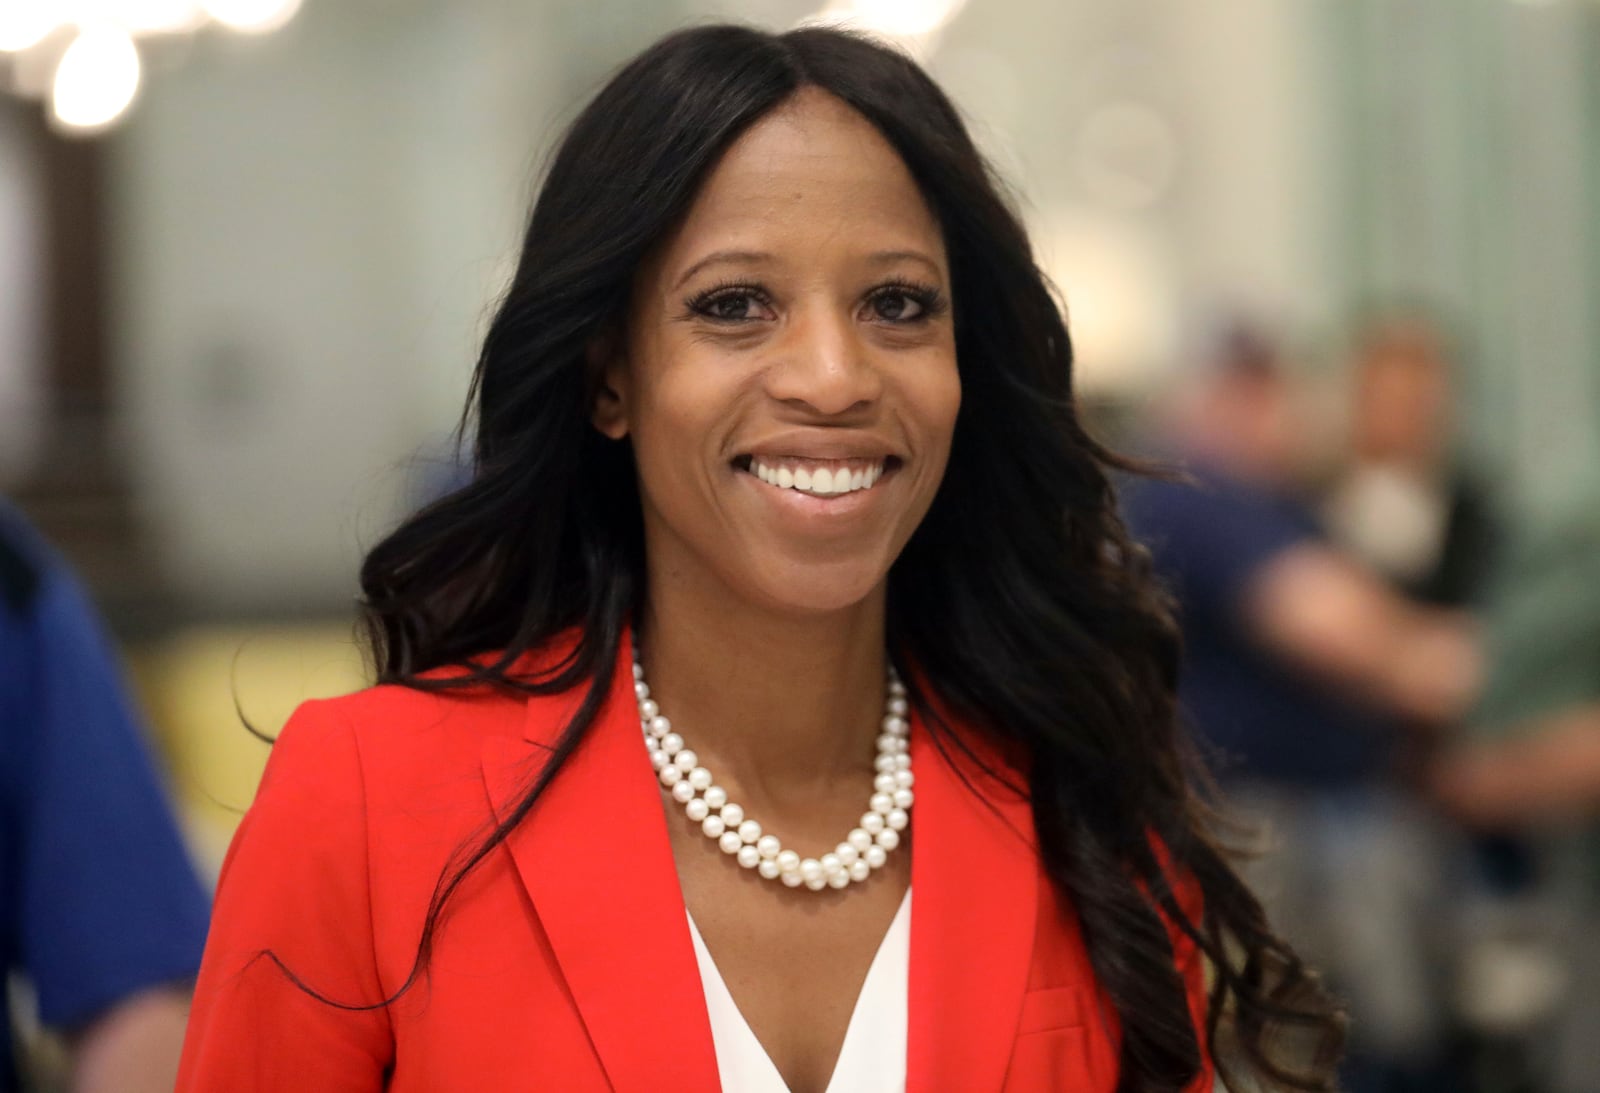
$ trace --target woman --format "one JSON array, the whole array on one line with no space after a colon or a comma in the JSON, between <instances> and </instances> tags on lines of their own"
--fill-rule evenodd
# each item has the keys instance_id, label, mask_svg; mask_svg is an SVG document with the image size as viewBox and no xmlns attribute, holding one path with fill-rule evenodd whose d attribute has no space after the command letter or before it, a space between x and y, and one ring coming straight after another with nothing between
<instances>
[{"instance_id":1,"label":"woman","mask_svg":"<svg viewBox=\"0 0 1600 1093\"><path fill-rule=\"evenodd\" d=\"M225 866L180 1089L495 1090L1209 1090L1214 1029L1225 1008L1246 1059L1269 1076L1268 1027L1278 1018L1333 1034L1336 1020L1209 841L1181 767L1173 707L1175 632L1114 512L1104 453L1079 429L1070 395L1068 337L1023 235L948 101L911 61L839 31L703 27L666 38L618 73L571 127L542 185L515 278L488 334L476 378L476 473L471 485L410 519L370 554L362 574L381 686L302 709L285 729ZM1324 1089L1325 1062L1284 1077Z\"/></svg>"}]
</instances>

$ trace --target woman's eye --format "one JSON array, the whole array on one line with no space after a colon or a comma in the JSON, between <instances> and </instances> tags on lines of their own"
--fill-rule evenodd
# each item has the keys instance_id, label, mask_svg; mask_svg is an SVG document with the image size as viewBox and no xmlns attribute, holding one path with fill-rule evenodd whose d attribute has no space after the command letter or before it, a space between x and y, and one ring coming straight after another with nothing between
<instances>
[{"instance_id":1,"label":"woman's eye","mask_svg":"<svg viewBox=\"0 0 1600 1093\"><path fill-rule=\"evenodd\" d=\"M877 320L895 323L914 321L925 317L929 309L926 302L907 290L890 288L876 293L868 302L869 317Z\"/></svg>"},{"instance_id":2,"label":"woman's eye","mask_svg":"<svg viewBox=\"0 0 1600 1093\"><path fill-rule=\"evenodd\" d=\"M744 288L717 292L703 297L692 304L693 310L715 322L737 323L762 318L761 309L764 302L755 292Z\"/></svg>"}]
</instances>

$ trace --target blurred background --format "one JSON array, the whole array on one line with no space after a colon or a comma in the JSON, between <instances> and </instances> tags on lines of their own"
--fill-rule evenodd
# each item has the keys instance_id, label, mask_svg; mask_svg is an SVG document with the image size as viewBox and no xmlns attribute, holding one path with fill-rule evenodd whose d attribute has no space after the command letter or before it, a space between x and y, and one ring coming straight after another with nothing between
<instances>
[{"instance_id":1,"label":"blurred background","mask_svg":"<svg viewBox=\"0 0 1600 1093\"><path fill-rule=\"evenodd\" d=\"M1218 627L1309 689L1294 709L1356 694L1386 745L1334 778L1307 752L1294 771L1233 752L1222 721L1207 726L1220 776L1281 858L1334 860L1326 840L1372 819L1348 801L1385 798L1376 846L1411 848L1388 865L1409 906L1392 910L1363 877L1330 869L1260 880L1283 917L1331 906L1363 936L1282 920L1354 1001L1359 1089L1600 1090L1600 972L1584 974L1600 939L1600 371L1600 4L1590 0L895 0L693 2L689 0L5 0L0 12L0 488L74 564L116 636L202 873L212 877L268 752L240 721L274 732L298 701L359 687L366 671L351 632L359 557L402 513L459 475L452 435L488 310L509 274L542 154L609 70L665 31L693 20L732 18L774 27L843 16L901 40L947 89L1010 184L1067 307L1085 400L1100 432L1128 449L1196 463L1273 505L1294 505L1299 538L1244 509L1192 514L1223 556L1282 560L1277 549L1312 542L1355 584L1297 585L1278 568L1217 574ZM1130 516L1182 598L1210 596L1160 541L1178 502L1156 498ZM1413 980L1378 985L1368 1013L1351 952L1414 954ZM1361 625L1421 658L1387 680ZM1335 607L1279 621L1261 599Z\"/></svg>"}]
</instances>

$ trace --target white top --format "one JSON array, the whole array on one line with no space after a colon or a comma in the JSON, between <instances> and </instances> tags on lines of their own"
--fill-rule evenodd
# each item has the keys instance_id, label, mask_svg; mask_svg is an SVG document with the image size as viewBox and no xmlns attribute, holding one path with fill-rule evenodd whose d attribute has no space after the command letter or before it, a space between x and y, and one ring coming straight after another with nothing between
<instances>
[{"instance_id":1,"label":"white top","mask_svg":"<svg viewBox=\"0 0 1600 1093\"><path fill-rule=\"evenodd\" d=\"M839 1055L827 1088L829 1093L866 1090L903 1093L906 1083L907 1019L910 925L910 893L909 888L873 959L855 1005ZM689 922L707 1004L722 1088L727 1093L789 1093L787 1085L736 1005L691 915Z\"/></svg>"}]
</instances>

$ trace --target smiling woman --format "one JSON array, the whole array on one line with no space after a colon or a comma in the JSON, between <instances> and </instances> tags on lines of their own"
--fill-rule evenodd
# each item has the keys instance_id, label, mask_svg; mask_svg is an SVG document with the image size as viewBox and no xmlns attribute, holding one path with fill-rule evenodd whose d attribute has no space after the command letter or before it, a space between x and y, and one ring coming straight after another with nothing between
<instances>
[{"instance_id":1,"label":"smiling woman","mask_svg":"<svg viewBox=\"0 0 1600 1093\"><path fill-rule=\"evenodd\" d=\"M1024 236L947 99L910 60L869 40L816 27L781 35L708 26L668 37L625 67L574 122L543 181L515 276L488 334L475 380L476 462L473 482L409 520L370 553L362 574L380 686L300 710L285 730L225 867L179 1086L187 1090L822 1090L1209 1091L1221 1021L1247 1070L1287 1088L1327 1089L1339 1018L1216 849L1190 781L1174 713L1176 634L1139 551L1122 530L1105 473L1117 461L1085 435L1073 411L1069 338ZM1295 1028L1296 1058L1274 1055L1280 1029Z\"/></svg>"}]
</instances>

